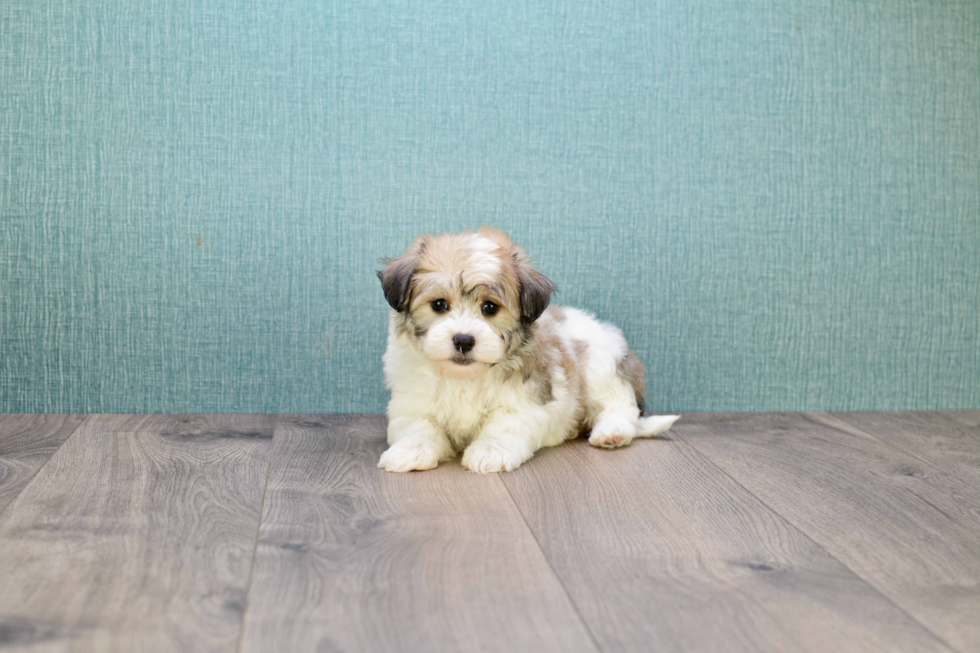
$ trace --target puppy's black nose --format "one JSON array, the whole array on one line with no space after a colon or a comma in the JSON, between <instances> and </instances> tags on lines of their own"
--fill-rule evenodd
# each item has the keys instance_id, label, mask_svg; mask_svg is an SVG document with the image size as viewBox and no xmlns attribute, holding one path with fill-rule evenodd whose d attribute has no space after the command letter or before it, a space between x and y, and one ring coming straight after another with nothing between
<instances>
[{"instance_id":1,"label":"puppy's black nose","mask_svg":"<svg viewBox=\"0 0 980 653\"><path fill-rule=\"evenodd\" d=\"M475 339L472 335L466 334L456 334L453 339L453 342L455 349L464 354L472 350L475 345Z\"/></svg>"}]
</instances>

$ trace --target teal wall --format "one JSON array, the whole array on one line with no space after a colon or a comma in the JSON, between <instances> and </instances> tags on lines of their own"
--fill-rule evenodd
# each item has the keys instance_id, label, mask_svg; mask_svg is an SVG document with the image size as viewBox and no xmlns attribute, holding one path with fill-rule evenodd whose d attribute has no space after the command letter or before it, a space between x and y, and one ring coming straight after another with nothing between
<instances>
[{"instance_id":1,"label":"teal wall","mask_svg":"<svg viewBox=\"0 0 980 653\"><path fill-rule=\"evenodd\" d=\"M0 17L0 411L381 411L386 400L379 363L385 336L386 305L374 273L379 257L398 253L418 233L495 223L521 241L562 290L557 301L587 308L620 325L648 367L649 405L655 411L980 408L980 3L975 0L627 0L551 2L339 2L156 0L3 0Z\"/></svg>"}]
</instances>

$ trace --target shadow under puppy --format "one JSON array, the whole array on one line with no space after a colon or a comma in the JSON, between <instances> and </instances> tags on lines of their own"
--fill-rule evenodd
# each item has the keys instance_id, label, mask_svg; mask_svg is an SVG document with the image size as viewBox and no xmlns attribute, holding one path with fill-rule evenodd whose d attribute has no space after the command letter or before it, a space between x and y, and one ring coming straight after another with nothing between
<instances>
[{"instance_id":1,"label":"shadow under puppy","mask_svg":"<svg viewBox=\"0 0 980 653\"><path fill-rule=\"evenodd\" d=\"M636 437L649 437L667 430L679 416L643 416L644 369L618 329L581 310L548 305L555 286L532 266L526 254L503 233L486 227L478 232L419 237L399 258L385 260L386 268L378 273L391 310L384 370L391 397L388 409L388 448L380 458L379 467L394 472L431 469L463 450L462 465L475 472L513 471L540 448L554 446L589 429L591 445L610 448L627 445Z\"/></svg>"}]
</instances>

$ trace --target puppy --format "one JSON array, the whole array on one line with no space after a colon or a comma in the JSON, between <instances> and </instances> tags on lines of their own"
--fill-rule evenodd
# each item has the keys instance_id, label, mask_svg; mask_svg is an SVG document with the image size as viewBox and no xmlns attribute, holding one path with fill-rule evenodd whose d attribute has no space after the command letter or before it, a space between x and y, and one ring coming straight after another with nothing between
<instances>
[{"instance_id":1,"label":"puppy","mask_svg":"<svg viewBox=\"0 0 980 653\"><path fill-rule=\"evenodd\" d=\"M644 367L627 345L620 330L581 310L548 305L555 286L532 266L526 254L503 233L486 227L478 232L419 237L399 258L385 260L386 267L378 273L390 310L388 344L384 359L386 381L391 393L387 439L389 447L380 458L379 467L393 473L431 469L462 451L462 465L476 473L514 471L540 448L554 446L587 430L591 445L608 448L626 446L636 437L649 437L667 430L679 416L641 416L644 402Z\"/></svg>"}]
</instances>

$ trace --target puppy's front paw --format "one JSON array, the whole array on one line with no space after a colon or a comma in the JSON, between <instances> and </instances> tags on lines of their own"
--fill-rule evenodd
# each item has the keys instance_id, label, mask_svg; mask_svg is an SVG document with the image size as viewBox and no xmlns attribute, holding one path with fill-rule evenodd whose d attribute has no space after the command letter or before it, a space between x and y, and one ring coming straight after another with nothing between
<instances>
[{"instance_id":1,"label":"puppy's front paw","mask_svg":"<svg viewBox=\"0 0 980 653\"><path fill-rule=\"evenodd\" d=\"M608 414L601 417L593 427L588 441L593 446L605 448L616 448L629 445L637 433L635 427L629 419L622 415Z\"/></svg>"},{"instance_id":2,"label":"puppy's front paw","mask_svg":"<svg viewBox=\"0 0 980 653\"><path fill-rule=\"evenodd\" d=\"M484 440L478 439L468 446L463 454L462 465L472 471L479 473L492 473L504 471L512 471L518 468L524 460L520 452L514 446L498 440Z\"/></svg>"},{"instance_id":3,"label":"puppy's front paw","mask_svg":"<svg viewBox=\"0 0 980 653\"><path fill-rule=\"evenodd\" d=\"M396 442L380 456L378 467L390 472L407 472L417 470L427 470L437 467L440 459L440 452L433 444L424 440L412 438L406 438Z\"/></svg>"}]
</instances>

